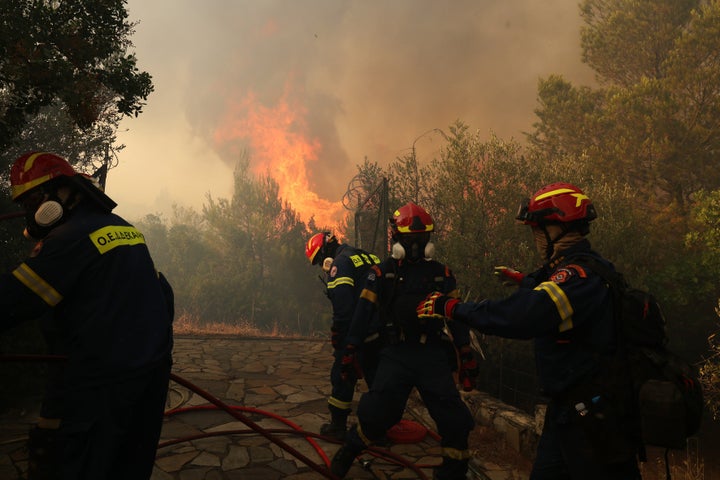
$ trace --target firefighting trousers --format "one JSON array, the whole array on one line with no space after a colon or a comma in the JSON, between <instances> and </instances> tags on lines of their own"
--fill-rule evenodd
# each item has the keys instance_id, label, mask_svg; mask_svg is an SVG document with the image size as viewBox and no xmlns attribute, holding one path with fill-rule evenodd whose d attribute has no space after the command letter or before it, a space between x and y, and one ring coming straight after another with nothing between
<instances>
[{"instance_id":1,"label":"firefighting trousers","mask_svg":"<svg viewBox=\"0 0 720 480\"><path fill-rule=\"evenodd\" d=\"M560 406L551 402L546 412L543 430L537 448L536 457L529 480L640 480L641 478L635 456L630 454L626 460L613 463L603 463L596 460L593 454L593 448L583 430L579 425L576 418L577 412L570 406ZM608 438L608 442L613 442L612 438Z\"/></svg>"},{"instance_id":2,"label":"firefighting trousers","mask_svg":"<svg viewBox=\"0 0 720 480\"><path fill-rule=\"evenodd\" d=\"M411 391L416 388L436 425L441 439L443 462L436 470L435 478L441 480L457 480L465 478L468 459L468 436L474 425L474 420L456 387L446 352L439 341L431 344L401 343L387 348L382 351L376 376L370 390L361 397L357 411L360 427L360 434L371 442L382 438L389 429L401 420Z\"/></svg>"},{"instance_id":3,"label":"firefighting trousers","mask_svg":"<svg viewBox=\"0 0 720 480\"><path fill-rule=\"evenodd\" d=\"M349 376L345 379L342 378L342 360L344 349L339 348L333 351L334 360L331 367L330 378L332 388L331 393L331 397L328 399L329 409L334 418L338 418L344 424L342 417L347 417L351 410L351 406L356 386L358 379L354 371L349 372ZM364 380L369 388L374 378L378 363L380 341L376 340L372 342L363 343L359 348L359 362L363 372Z\"/></svg>"},{"instance_id":4,"label":"firefighting trousers","mask_svg":"<svg viewBox=\"0 0 720 480\"><path fill-rule=\"evenodd\" d=\"M90 386L68 392L60 431L63 445L62 480L147 480L151 476L162 423L167 395L171 363L170 359L141 374L109 384Z\"/></svg>"}]
</instances>

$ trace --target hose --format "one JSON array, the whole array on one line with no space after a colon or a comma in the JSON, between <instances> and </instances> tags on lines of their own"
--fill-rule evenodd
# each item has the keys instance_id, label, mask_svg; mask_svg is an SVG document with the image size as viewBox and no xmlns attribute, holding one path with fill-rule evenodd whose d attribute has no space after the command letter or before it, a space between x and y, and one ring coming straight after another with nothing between
<instances>
[{"instance_id":1,"label":"hose","mask_svg":"<svg viewBox=\"0 0 720 480\"><path fill-rule=\"evenodd\" d=\"M342 443L331 437L303 430L298 426L284 418L262 410L251 407L229 406L229 408L265 415L289 425L292 429L262 429L270 434L287 434L305 437L315 448L329 468L330 461L324 451L310 437L316 438L335 443ZM368 447L364 452L371 455L405 467L415 472L420 480L428 480L421 469L435 467L439 465L429 465L417 464L410 462L406 459L387 450L375 447ZM159 444L158 449L189 441L218 436L250 434L257 433L251 429L233 430L208 432L166 441ZM196 406L178 408L167 411L165 415L170 416L186 412L208 410L218 410L214 405L200 405Z\"/></svg>"},{"instance_id":2,"label":"hose","mask_svg":"<svg viewBox=\"0 0 720 480\"><path fill-rule=\"evenodd\" d=\"M0 221L2 221L17 218L22 217L26 214L25 213L24 211L19 211L15 212L11 212L2 214L0 214Z\"/></svg>"},{"instance_id":3,"label":"hose","mask_svg":"<svg viewBox=\"0 0 720 480\"><path fill-rule=\"evenodd\" d=\"M328 470L330 460L313 438L319 438L330 442L341 443L333 438L302 430L298 425L278 415L252 407L232 406L226 404L205 390L172 372L169 379L199 395L213 405L208 405L174 408L164 413L167 417L191 411L206 410L222 410L249 427L249 430L237 430L205 433L166 441L159 444L158 449L184 442L213 436L239 434L259 434L289 453L323 476L332 480L340 480ZM370 446L364 452L376 457L390 461L413 471L420 480L428 480L427 476L419 469L433 467L437 465L417 465L396 454L384 449ZM325 463L325 467L317 464L303 454L273 434L287 434L304 436L311 444ZM0 362L54 362L67 360L67 356L42 354L0 354ZM264 429L245 416L242 412L260 414L278 420L291 428L289 429ZM429 432L433 438L440 438L435 434Z\"/></svg>"},{"instance_id":4,"label":"hose","mask_svg":"<svg viewBox=\"0 0 720 480\"><path fill-rule=\"evenodd\" d=\"M304 433L300 426L281 416L259 409L253 407L235 406L228 406L228 408L242 412L260 414L278 421L288 426L295 432ZM165 412L165 416L168 417L187 412L203 410L218 410L214 405L199 405L195 406L176 408ZM305 435L306 438L318 453L328 468L330 465L330 460L327 456L324 451L311 436ZM286 433L289 431L285 430L281 432L272 432L275 433ZM159 444L159 448L166 445ZM328 439L326 436L322 438Z\"/></svg>"},{"instance_id":5,"label":"hose","mask_svg":"<svg viewBox=\"0 0 720 480\"><path fill-rule=\"evenodd\" d=\"M339 480L338 477L333 474L326 469L310 460L310 459L282 440L274 436L241 413L227 405L223 402L201 388L175 374L171 373L170 378L177 383L193 391L214 405L223 410L234 418L244 423L254 431L274 443L294 456L322 475L330 479Z\"/></svg>"}]
</instances>

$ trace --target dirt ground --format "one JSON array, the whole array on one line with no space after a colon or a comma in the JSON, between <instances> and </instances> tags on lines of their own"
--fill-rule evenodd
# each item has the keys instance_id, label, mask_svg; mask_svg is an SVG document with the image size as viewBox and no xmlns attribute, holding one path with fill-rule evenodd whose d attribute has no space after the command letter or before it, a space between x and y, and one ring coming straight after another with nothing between
<instances>
[{"instance_id":1,"label":"dirt ground","mask_svg":"<svg viewBox=\"0 0 720 480\"><path fill-rule=\"evenodd\" d=\"M513 465L518 470L529 475L532 465L532 460L522 455L516 450L505 444L504 440L500 434L491 428L483 425L477 425L470 435L469 440L469 447L472 456L497 465Z\"/></svg>"}]
</instances>

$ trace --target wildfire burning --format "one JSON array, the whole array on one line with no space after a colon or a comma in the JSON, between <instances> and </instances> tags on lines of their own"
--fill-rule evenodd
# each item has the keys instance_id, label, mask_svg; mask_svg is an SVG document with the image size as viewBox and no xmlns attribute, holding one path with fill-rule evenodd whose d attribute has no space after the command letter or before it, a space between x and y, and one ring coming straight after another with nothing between
<instances>
[{"instance_id":1,"label":"wildfire burning","mask_svg":"<svg viewBox=\"0 0 720 480\"><path fill-rule=\"evenodd\" d=\"M304 222L308 222L313 215L318 226L336 228L341 222L343 215L342 202L332 202L321 198L312 190L308 176L313 163L317 161L322 146L317 139L308 139L306 121L307 109L297 101L291 101L290 89L286 87L284 93L275 106L268 107L260 103L252 92L248 93L243 100L232 102L228 107L225 117L220 127L214 132L214 141L220 145L231 144L243 139L251 149L250 160L251 171L255 175L269 175L277 181L279 188L279 196L291 205Z\"/></svg>"}]
</instances>

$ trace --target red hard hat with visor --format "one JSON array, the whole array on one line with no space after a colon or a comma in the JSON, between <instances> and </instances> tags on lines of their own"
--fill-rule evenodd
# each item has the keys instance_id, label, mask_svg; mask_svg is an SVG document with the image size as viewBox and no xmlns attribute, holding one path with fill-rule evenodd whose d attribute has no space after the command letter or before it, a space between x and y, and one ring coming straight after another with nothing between
<instances>
[{"instance_id":1,"label":"red hard hat with visor","mask_svg":"<svg viewBox=\"0 0 720 480\"><path fill-rule=\"evenodd\" d=\"M546 186L537 191L531 198L524 201L520 206L516 219L526 224L533 226L551 223L569 223L579 221L591 221L597 217L596 211L589 197L579 188L569 183L557 182Z\"/></svg>"}]
</instances>

